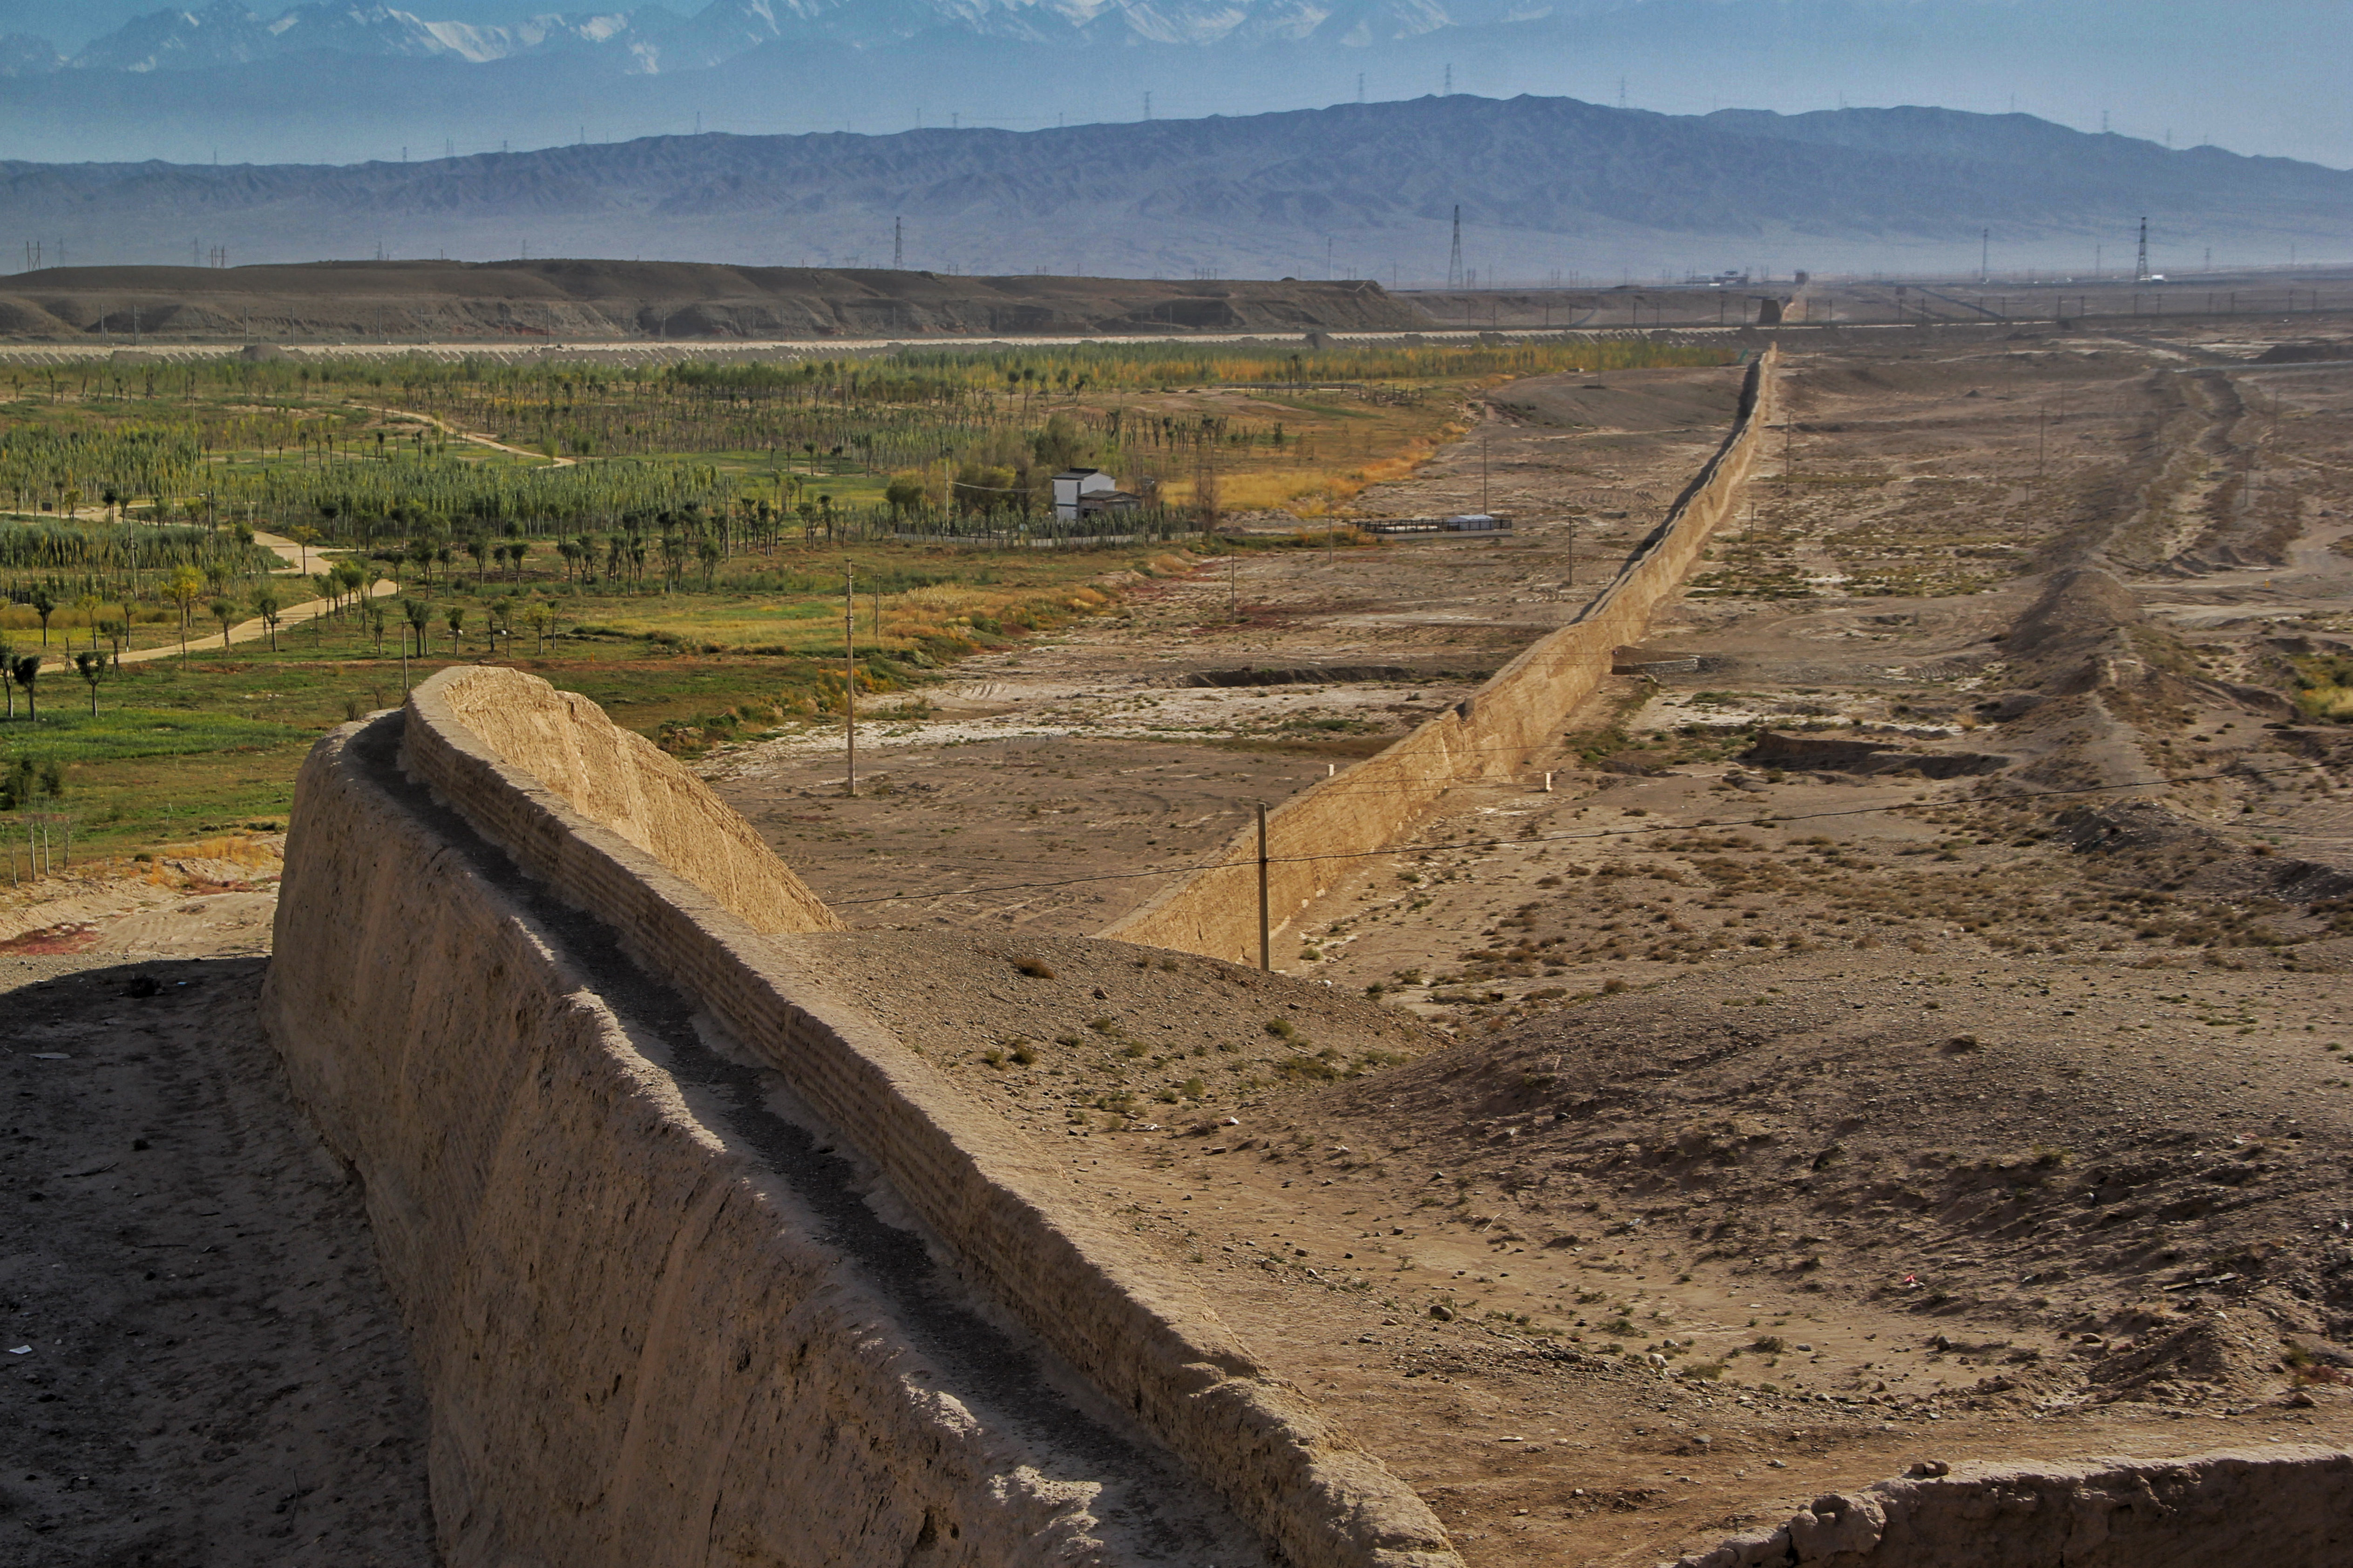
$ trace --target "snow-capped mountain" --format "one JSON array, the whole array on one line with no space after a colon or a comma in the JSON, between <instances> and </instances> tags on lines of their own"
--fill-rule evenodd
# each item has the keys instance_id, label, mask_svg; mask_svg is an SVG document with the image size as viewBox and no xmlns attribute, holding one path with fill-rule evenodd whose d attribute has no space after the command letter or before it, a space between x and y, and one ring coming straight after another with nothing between
<instances>
[{"instance_id":1,"label":"snow-capped mountain","mask_svg":"<svg viewBox=\"0 0 2353 1568\"><path fill-rule=\"evenodd\" d=\"M677 24L675 16L659 9L585 16L545 15L501 26L430 20L390 6L322 0L266 18L237 0L218 0L203 10L163 10L135 18L117 31L91 42L62 65L67 69L128 72L211 69L316 51L345 55L446 59L478 64L567 48L610 49L627 60L655 49L653 39Z\"/></svg>"},{"instance_id":2,"label":"snow-capped mountain","mask_svg":"<svg viewBox=\"0 0 2353 1568\"><path fill-rule=\"evenodd\" d=\"M0 157L67 161L142 157L363 160L417 145L541 145L705 126L732 132L937 124L1032 126L1404 100L1429 93L1565 94L1667 112L1697 112L1733 103L1788 112L1852 101L2004 107L2146 138L2192 141L2353 164L2353 132L2337 105L2353 62L2344 0L2164 0L2165 23L2118 47L2114 0L196 0L138 15L157 0L0 0Z\"/></svg>"},{"instance_id":3,"label":"snow-capped mountain","mask_svg":"<svg viewBox=\"0 0 2353 1568\"><path fill-rule=\"evenodd\" d=\"M0 36L0 78L45 75L60 68L64 62L57 48L46 38L20 33Z\"/></svg>"},{"instance_id":4,"label":"snow-capped mountain","mask_svg":"<svg viewBox=\"0 0 2353 1568\"><path fill-rule=\"evenodd\" d=\"M149 12L63 58L43 39L17 34L0 40L0 75L35 75L58 68L135 73L221 68L317 51L358 57L401 58L480 64L565 50L602 51L621 69L644 72L709 67L781 38L871 48L930 36L955 35L1008 42L1175 45L1314 41L1361 47L1425 35L1446 27L1552 15L1556 7L1502 0L715 0L686 19L656 6L594 15L545 15L500 26L432 19L385 5L319 0L268 16L239 0L217 0L208 7Z\"/></svg>"}]
</instances>

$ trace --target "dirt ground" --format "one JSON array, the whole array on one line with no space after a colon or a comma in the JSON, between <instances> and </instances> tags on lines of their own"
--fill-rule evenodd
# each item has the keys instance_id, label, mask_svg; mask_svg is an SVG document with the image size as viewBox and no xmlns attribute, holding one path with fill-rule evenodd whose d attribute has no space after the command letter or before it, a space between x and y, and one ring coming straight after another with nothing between
<instances>
[{"instance_id":1,"label":"dirt ground","mask_svg":"<svg viewBox=\"0 0 2353 1568\"><path fill-rule=\"evenodd\" d=\"M1279 963L1422 1019L1433 1043L1398 1066L1343 1049L1331 1082L1230 1030L1205 1058L1168 1053L1145 1026L1104 1020L1149 1048L1126 1082L1080 1019L963 1046L955 1072L1029 1125L1085 1135L1074 1156L1176 1265L1208 1266L1222 1311L1440 1506L1473 1562L1647 1563L1923 1459L2176 1452L2347 1435L2340 1367L2353 1366L2353 1220L2339 1194L2348 1149L2344 744L2287 706L2288 660L2346 632L2344 369L2249 369L2262 337L1972 339L1856 333L1790 356L1793 408L1747 510L1647 645L1658 676L1617 678L1513 781L1477 787L1283 933ZM1390 513L1477 505L1481 479L1524 530L1508 543L1254 559L1138 594L1130 614L950 689L936 717L868 745L892 794L842 801L838 739L773 743L712 770L812 882L863 923L1095 930L1243 824L1250 805L1345 763L1309 745L1378 744L1575 605L1554 563L1569 538L1598 558L1655 520L1715 436L1672 395L1629 388L1623 433L1577 377L1508 389L1419 494L1369 498ZM1458 678L1201 688L1199 671L1417 664L1436 655ZM976 744L1025 771L956 769Z\"/></svg>"},{"instance_id":2,"label":"dirt ground","mask_svg":"<svg viewBox=\"0 0 2353 1568\"><path fill-rule=\"evenodd\" d=\"M0 954L8 1094L0 1214L0 1560L29 1565L369 1564L403 1568L436 1562L426 1488L424 1400L374 1258L358 1192L293 1106L254 1012L264 963L256 957L127 963L115 954L37 955Z\"/></svg>"},{"instance_id":3,"label":"dirt ground","mask_svg":"<svg viewBox=\"0 0 2353 1568\"><path fill-rule=\"evenodd\" d=\"M860 795L845 799L838 736L785 736L713 757L713 782L853 924L837 980L883 1005L953 1078L1068 1155L1075 1175L1439 1509L1472 1563L1648 1563L1919 1460L2180 1453L2353 1436L2353 1065L2345 975L2353 928L2348 731L2307 722L2285 699L2299 664L2346 647L2353 372L2320 362L2253 366L2270 344L2345 331L2306 320L2117 335L1855 331L1785 346L1792 405L1746 510L1645 647L1655 675L1617 677L1512 779L1477 786L1281 933L1278 966L1333 988L1312 1019L1234 970L1226 1006L1180 1017L1159 996L1162 957L1078 944L1275 801L1394 738L1566 616L1663 511L1724 433L1733 374L1647 371L1498 388L1471 437L1366 510L1397 516L1491 505L1518 521L1512 538L1250 553L1132 587L1120 612L1050 643L976 662L860 740ZM267 910L266 869L237 886L185 871L14 914L20 952L253 941L226 922ZM966 959L926 990L883 985L903 931L965 932ZM127 1004L95 990L53 1005L100 1049ZM39 1170L81 1171L137 1119L88 1107L91 1153L41 1154ZM19 1093L46 1082L11 1025ZM347 1526L401 1562L382 1515ZM47 1259L9 1266L19 1308ZM89 1218L90 1279L112 1245Z\"/></svg>"},{"instance_id":4,"label":"dirt ground","mask_svg":"<svg viewBox=\"0 0 2353 1568\"><path fill-rule=\"evenodd\" d=\"M1253 551L1128 587L1121 611L1051 643L966 661L925 698L933 711L860 731L860 795L845 798L843 739L830 729L742 747L713 760L704 772L818 892L856 923L994 924L1075 934L1095 931L1224 843L1253 812L1383 746L1461 697L1523 647L1571 617L1656 521L1724 437L1738 396L1737 369L1630 371L1533 379L1504 388L1472 435L1403 483L1367 497L1377 515L1421 516L1492 507L1515 521L1508 540L1404 537L1373 549Z\"/></svg>"}]
</instances>

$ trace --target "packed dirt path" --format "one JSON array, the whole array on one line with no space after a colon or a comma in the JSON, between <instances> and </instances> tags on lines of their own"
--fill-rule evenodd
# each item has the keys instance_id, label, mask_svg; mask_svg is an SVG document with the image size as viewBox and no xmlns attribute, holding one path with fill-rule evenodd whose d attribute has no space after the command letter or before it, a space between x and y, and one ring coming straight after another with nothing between
<instances>
[{"instance_id":1,"label":"packed dirt path","mask_svg":"<svg viewBox=\"0 0 2353 1568\"><path fill-rule=\"evenodd\" d=\"M0 952L0 1066L9 1094L0 1163L0 1561L28 1565L108 1563L343 1563L425 1568L438 1561L427 1493L424 1397L374 1255L359 1192L292 1102L256 1016L261 959L126 963L113 955L37 956Z\"/></svg>"},{"instance_id":2,"label":"packed dirt path","mask_svg":"<svg viewBox=\"0 0 2353 1568\"><path fill-rule=\"evenodd\" d=\"M264 640L275 635L267 620L257 616L203 634L193 628L185 648L177 644L125 651L111 658L115 665L147 663L201 650L217 640L227 646ZM326 563L324 555L300 542L256 530L253 541L278 554L282 563L272 574L307 581L310 563ZM322 597L290 605L280 610L276 633L284 633L335 610L333 603ZM380 597L399 593L398 582L385 578L365 590L370 595ZM48 668L72 668L71 654L61 652Z\"/></svg>"},{"instance_id":3,"label":"packed dirt path","mask_svg":"<svg viewBox=\"0 0 2353 1568\"><path fill-rule=\"evenodd\" d=\"M547 455L502 443L487 435L464 430L435 415L379 405L377 412L388 417L415 421L463 442L517 457L543 459L552 467L561 468L576 466L578 458Z\"/></svg>"}]
</instances>

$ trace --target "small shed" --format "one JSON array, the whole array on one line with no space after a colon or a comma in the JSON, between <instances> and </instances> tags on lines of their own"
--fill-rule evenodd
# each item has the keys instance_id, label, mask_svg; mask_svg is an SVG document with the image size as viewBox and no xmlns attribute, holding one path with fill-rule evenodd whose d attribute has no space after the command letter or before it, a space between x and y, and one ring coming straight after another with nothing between
<instances>
[{"instance_id":1,"label":"small shed","mask_svg":"<svg viewBox=\"0 0 2353 1568\"><path fill-rule=\"evenodd\" d=\"M1088 510L1097 510L1087 505L1088 498L1106 496L1118 491L1114 477L1103 470L1090 468L1073 468L1058 472L1052 479L1054 513L1060 521L1076 521Z\"/></svg>"}]
</instances>

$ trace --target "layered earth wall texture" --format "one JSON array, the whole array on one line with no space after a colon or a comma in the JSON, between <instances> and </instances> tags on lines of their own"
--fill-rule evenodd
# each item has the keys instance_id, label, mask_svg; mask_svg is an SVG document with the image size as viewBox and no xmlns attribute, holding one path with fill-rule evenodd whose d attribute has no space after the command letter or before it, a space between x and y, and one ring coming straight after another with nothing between
<instances>
[{"instance_id":1,"label":"layered earth wall texture","mask_svg":"<svg viewBox=\"0 0 2353 1568\"><path fill-rule=\"evenodd\" d=\"M1777 1529L1737 1537L1705 1553L1684 1558L1673 1568L2210 1568L2223 1563L2279 1568L2331 1568L2353 1557L2353 1455L2317 1447L2258 1453L2227 1452L2179 1459L2108 1459L2074 1467L2025 1468L1991 1464L1916 1466L1915 1474L1852 1493L1822 1497Z\"/></svg>"},{"instance_id":2,"label":"layered earth wall texture","mask_svg":"<svg viewBox=\"0 0 2353 1568\"><path fill-rule=\"evenodd\" d=\"M1071 1194L1066 1176L997 1117L964 1100L905 1040L813 978L823 944L855 940L697 779L586 704L514 671L457 668L420 686L405 710L338 732L309 759L300 786L265 1013L298 1091L363 1179L434 1400L436 1509L453 1563L604 1562L1137 1561L1188 1545L1213 1560L1414 1568L1456 1561L1430 1510L1295 1390L1269 1373L1185 1282L1155 1268Z\"/></svg>"}]
</instances>

